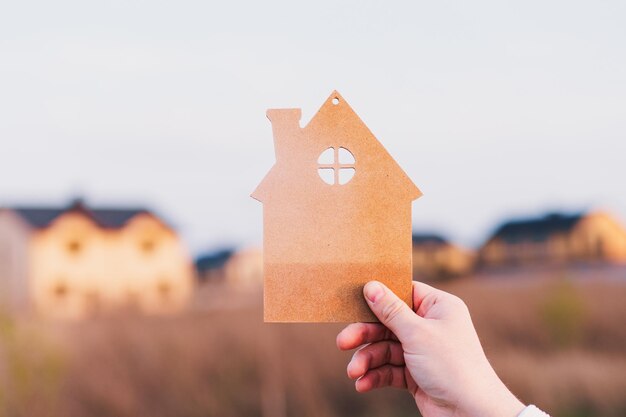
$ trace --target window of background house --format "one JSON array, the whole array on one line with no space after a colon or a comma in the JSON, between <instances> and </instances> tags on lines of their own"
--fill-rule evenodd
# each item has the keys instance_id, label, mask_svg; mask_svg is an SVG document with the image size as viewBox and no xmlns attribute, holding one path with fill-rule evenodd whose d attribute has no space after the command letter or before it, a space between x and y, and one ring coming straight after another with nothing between
<instances>
[{"instance_id":1,"label":"window of background house","mask_svg":"<svg viewBox=\"0 0 626 417\"><path fill-rule=\"evenodd\" d=\"M154 238L144 238L144 239L140 241L140 247L143 253L149 254L150 253L154 252L154 250L156 246L156 242Z\"/></svg>"},{"instance_id":2,"label":"window of background house","mask_svg":"<svg viewBox=\"0 0 626 417\"><path fill-rule=\"evenodd\" d=\"M78 239L72 239L67 242L66 246L67 250L70 254L76 255L78 254L82 251L83 247L83 243Z\"/></svg>"},{"instance_id":3,"label":"window of background house","mask_svg":"<svg viewBox=\"0 0 626 417\"><path fill-rule=\"evenodd\" d=\"M52 291L55 299L60 300L61 300L65 299L69 292L69 289L67 285L63 280L60 280L53 286Z\"/></svg>"},{"instance_id":4,"label":"window of background house","mask_svg":"<svg viewBox=\"0 0 626 417\"><path fill-rule=\"evenodd\" d=\"M157 290L157 291L161 300L161 301L165 302L169 301L170 297L171 297L172 289L171 285L166 280L162 280L158 283Z\"/></svg>"},{"instance_id":5,"label":"window of background house","mask_svg":"<svg viewBox=\"0 0 626 417\"><path fill-rule=\"evenodd\" d=\"M318 174L324 182L330 185L343 185L348 183L353 177L355 173L355 159L352 153L347 149L343 147L330 147L321 153L320 157L318 159Z\"/></svg>"}]
</instances>

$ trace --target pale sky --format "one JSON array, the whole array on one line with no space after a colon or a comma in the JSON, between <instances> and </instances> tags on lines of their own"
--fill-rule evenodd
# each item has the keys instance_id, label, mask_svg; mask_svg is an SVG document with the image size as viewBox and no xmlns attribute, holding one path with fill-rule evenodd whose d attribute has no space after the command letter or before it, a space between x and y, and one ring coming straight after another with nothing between
<instances>
[{"instance_id":1,"label":"pale sky","mask_svg":"<svg viewBox=\"0 0 626 417\"><path fill-rule=\"evenodd\" d=\"M419 230L436 230L466 245L479 244L499 221L513 215L533 215L549 209L579 210L605 207L626 221L626 3L622 1L456 1L403 2L341 1L294 2L123 1L5 1L0 7L0 205L29 203L62 204L78 194L95 204L148 205L179 228L194 253L223 244L251 245L262 241L262 205L248 196L273 163L272 133L264 110L273 107L302 107L304 125L334 88L339 91L425 194L413 204L414 226Z\"/></svg>"}]
</instances>

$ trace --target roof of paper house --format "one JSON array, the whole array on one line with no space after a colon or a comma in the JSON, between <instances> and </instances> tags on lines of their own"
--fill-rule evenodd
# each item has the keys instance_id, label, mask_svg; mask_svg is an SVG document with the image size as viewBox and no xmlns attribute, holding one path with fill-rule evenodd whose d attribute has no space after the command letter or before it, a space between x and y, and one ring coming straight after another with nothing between
<instances>
[{"instance_id":1,"label":"roof of paper house","mask_svg":"<svg viewBox=\"0 0 626 417\"><path fill-rule=\"evenodd\" d=\"M377 160L389 169L385 171L379 170L380 176L384 177L387 185L393 184L394 188L411 200L417 199L422 193L341 95L335 89L306 126L300 127L301 108L279 109L268 109L267 115L273 125L276 156L276 162L252 194L253 198L263 202L272 187L279 187L286 177L285 172L293 169L290 165L290 160L302 154L308 157L308 153L303 150L308 149L313 145L311 141L326 141L331 139L336 128L344 136L346 131L351 133L341 139L348 141L349 147L359 148L348 150L352 152L359 149L363 152L378 155ZM291 127L296 128L289 135L285 131ZM359 139L350 136L355 134ZM314 155L316 159L320 155Z\"/></svg>"}]
</instances>

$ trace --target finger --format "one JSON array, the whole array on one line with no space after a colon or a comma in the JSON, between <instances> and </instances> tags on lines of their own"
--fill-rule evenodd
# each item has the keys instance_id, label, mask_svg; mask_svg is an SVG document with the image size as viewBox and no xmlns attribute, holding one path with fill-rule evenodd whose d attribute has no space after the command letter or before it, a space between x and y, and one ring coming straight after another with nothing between
<instances>
[{"instance_id":1,"label":"finger","mask_svg":"<svg viewBox=\"0 0 626 417\"><path fill-rule=\"evenodd\" d=\"M426 317L430 308L443 298L450 295L450 294L426 284L417 281L413 281L413 310L421 317Z\"/></svg>"},{"instance_id":2,"label":"finger","mask_svg":"<svg viewBox=\"0 0 626 417\"><path fill-rule=\"evenodd\" d=\"M390 365L401 366L405 364L404 357L404 353L400 342L384 341L368 344L355 352L352 359L348 365L347 370L348 376L353 379L357 379L367 373L368 370L381 367L388 364Z\"/></svg>"},{"instance_id":3,"label":"finger","mask_svg":"<svg viewBox=\"0 0 626 417\"><path fill-rule=\"evenodd\" d=\"M377 318L397 336L400 341L407 340L415 332L415 328L421 319L407 304L398 297L387 287L383 284L377 281L369 281L364 288L364 294L367 302L370 308Z\"/></svg>"},{"instance_id":4,"label":"finger","mask_svg":"<svg viewBox=\"0 0 626 417\"><path fill-rule=\"evenodd\" d=\"M416 313L423 317L428 310L431 305L433 305L437 295L438 290L426 284L417 281L413 281L413 307Z\"/></svg>"},{"instance_id":5,"label":"finger","mask_svg":"<svg viewBox=\"0 0 626 417\"><path fill-rule=\"evenodd\" d=\"M381 388L389 386L396 388L407 388L405 368L406 367L386 365L369 371L362 377L355 382L355 387L358 392L366 392L377 388Z\"/></svg>"},{"instance_id":6,"label":"finger","mask_svg":"<svg viewBox=\"0 0 626 417\"><path fill-rule=\"evenodd\" d=\"M398 340L396 336L387 328L383 325L379 323L353 323L344 328L338 335L336 341L338 348L342 350L350 350L367 343L371 343L383 340Z\"/></svg>"}]
</instances>

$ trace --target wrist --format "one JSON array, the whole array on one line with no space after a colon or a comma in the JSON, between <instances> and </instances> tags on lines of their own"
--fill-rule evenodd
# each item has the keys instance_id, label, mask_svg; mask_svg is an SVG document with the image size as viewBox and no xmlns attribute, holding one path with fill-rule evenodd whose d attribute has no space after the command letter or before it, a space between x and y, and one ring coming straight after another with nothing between
<instances>
[{"instance_id":1,"label":"wrist","mask_svg":"<svg viewBox=\"0 0 626 417\"><path fill-rule=\"evenodd\" d=\"M517 417L524 410L525 406L519 399L517 399L498 377L493 369L488 364L488 370L483 378L478 377L471 382L475 389L471 393L470 398L467 399L464 404L459 404L462 411L461 415L465 417Z\"/></svg>"}]
</instances>

